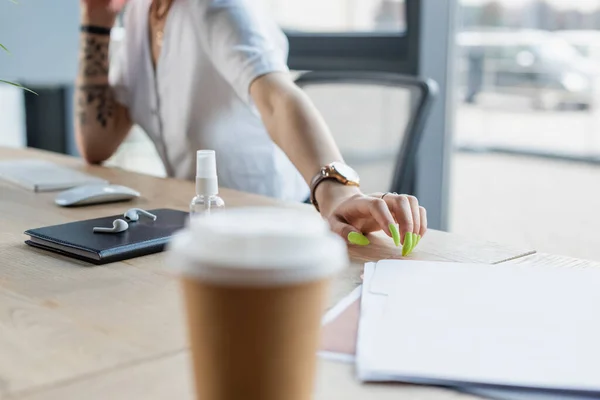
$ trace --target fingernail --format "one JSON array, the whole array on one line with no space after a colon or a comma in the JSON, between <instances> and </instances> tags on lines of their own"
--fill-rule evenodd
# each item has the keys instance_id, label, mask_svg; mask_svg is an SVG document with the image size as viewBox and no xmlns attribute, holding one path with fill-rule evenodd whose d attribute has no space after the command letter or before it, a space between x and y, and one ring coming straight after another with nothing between
<instances>
[{"instance_id":1,"label":"fingernail","mask_svg":"<svg viewBox=\"0 0 600 400\"><path fill-rule=\"evenodd\" d=\"M413 233L412 234L412 244L411 248L409 252L410 255L416 247L418 243L418 239L419 237L417 234Z\"/></svg>"},{"instance_id":2,"label":"fingernail","mask_svg":"<svg viewBox=\"0 0 600 400\"><path fill-rule=\"evenodd\" d=\"M348 235L347 240L348 238L349 243L362 246L365 246L370 244L370 242L368 238L362 234L358 232L350 232Z\"/></svg>"},{"instance_id":3,"label":"fingernail","mask_svg":"<svg viewBox=\"0 0 600 400\"><path fill-rule=\"evenodd\" d=\"M416 245L414 246L418 245L421 239L421 235L417 235Z\"/></svg>"},{"instance_id":4,"label":"fingernail","mask_svg":"<svg viewBox=\"0 0 600 400\"><path fill-rule=\"evenodd\" d=\"M422 237L420 236L415 233L413 233L413 245L412 249L410 249L411 254L412 252L415 249L419 243L419 239Z\"/></svg>"},{"instance_id":5,"label":"fingernail","mask_svg":"<svg viewBox=\"0 0 600 400\"><path fill-rule=\"evenodd\" d=\"M392 235L393 240L396 247L398 247L400 244L400 235L398 231L398 227L395 224L391 223L393 224L389 224L389 229Z\"/></svg>"},{"instance_id":6,"label":"fingernail","mask_svg":"<svg viewBox=\"0 0 600 400\"><path fill-rule=\"evenodd\" d=\"M405 256L409 254L411 250L412 246L412 233L406 233L402 249L402 256Z\"/></svg>"}]
</instances>

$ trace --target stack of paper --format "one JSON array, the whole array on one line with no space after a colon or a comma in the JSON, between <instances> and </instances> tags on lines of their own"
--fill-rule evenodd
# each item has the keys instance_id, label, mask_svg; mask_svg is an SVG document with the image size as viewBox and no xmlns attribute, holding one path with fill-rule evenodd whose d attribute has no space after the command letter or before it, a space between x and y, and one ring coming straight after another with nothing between
<instances>
[{"instance_id":1,"label":"stack of paper","mask_svg":"<svg viewBox=\"0 0 600 400\"><path fill-rule=\"evenodd\" d=\"M384 261L365 265L365 280L362 292L356 363L359 378L364 381L397 381L451 386L460 390L492 398L512 400L591 399L600 397L600 376L598 369L600 352L600 271L591 269L566 269L555 267L544 268L522 265L479 265L402 261ZM348 316L357 313L345 312L336 306L333 311L348 323ZM346 300L349 310L359 297L355 293ZM325 330L326 337L335 320L330 313ZM332 352L325 342L322 355L330 356Z\"/></svg>"}]
</instances>

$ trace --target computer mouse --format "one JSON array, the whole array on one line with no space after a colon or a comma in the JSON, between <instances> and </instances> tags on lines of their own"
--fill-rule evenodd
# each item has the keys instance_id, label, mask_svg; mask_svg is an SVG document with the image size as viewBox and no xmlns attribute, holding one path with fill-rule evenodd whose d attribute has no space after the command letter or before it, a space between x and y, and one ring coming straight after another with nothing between
<instances>
[{"instance_id":1,"label":"computer mouse","mask_svg":"<svg viewBox=\"0 0 600 400\"><path fill-rule=\"evenodd\" d=\"M140 193L130 188L121 185L103 184L92 184L77 187L64 191L58 194L55 199L56 204L63 207L87 205L130 200L140 196Z\"/></svg>"}]
</instances>

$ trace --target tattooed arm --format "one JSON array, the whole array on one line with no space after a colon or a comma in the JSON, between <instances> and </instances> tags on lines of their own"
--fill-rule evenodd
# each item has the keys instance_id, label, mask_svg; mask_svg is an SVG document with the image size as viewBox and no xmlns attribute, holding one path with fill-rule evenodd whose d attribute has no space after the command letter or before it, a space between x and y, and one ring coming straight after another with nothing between
<instances>
[{"instance_id":1,"label":"tattooed arm","mask_svg":"<svg viewBox=\"0 0 600 400\"><path fill-rule=\"evenodd\" d=\"M79 72L76 85L75 104L76 109L75 120L76 141L80 152L88 163L99 163L109 158L122 142L131 128L132 124L127 108L116 102L114 93L108 83L109 57L108 52L110 37L82 32L79 67ZM109 23L92 21L85 15L81 23L104 26L113 26Z\"/></svg>"}]
</instances>

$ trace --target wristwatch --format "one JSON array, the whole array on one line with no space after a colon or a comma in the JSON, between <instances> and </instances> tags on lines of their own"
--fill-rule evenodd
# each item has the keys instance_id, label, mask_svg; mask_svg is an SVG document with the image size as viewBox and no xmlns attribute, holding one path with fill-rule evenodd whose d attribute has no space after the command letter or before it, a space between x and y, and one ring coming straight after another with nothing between
<instances>
[{"instance_id":1,"label":"wristwatch","mask_svg":"<svg viewBox=\"0 0 600 400\"><path fill-rule=\"evenodd\" d=\"M359 186L360 180L356 171L347 165L341 162L333 162L321 168L318 174L312 179L310 187L311 192L310 197L311 202L319 212L320 211L315 195L318 185L325 180L334 180L346 186Z\"/></svg>"}]
</instances>

